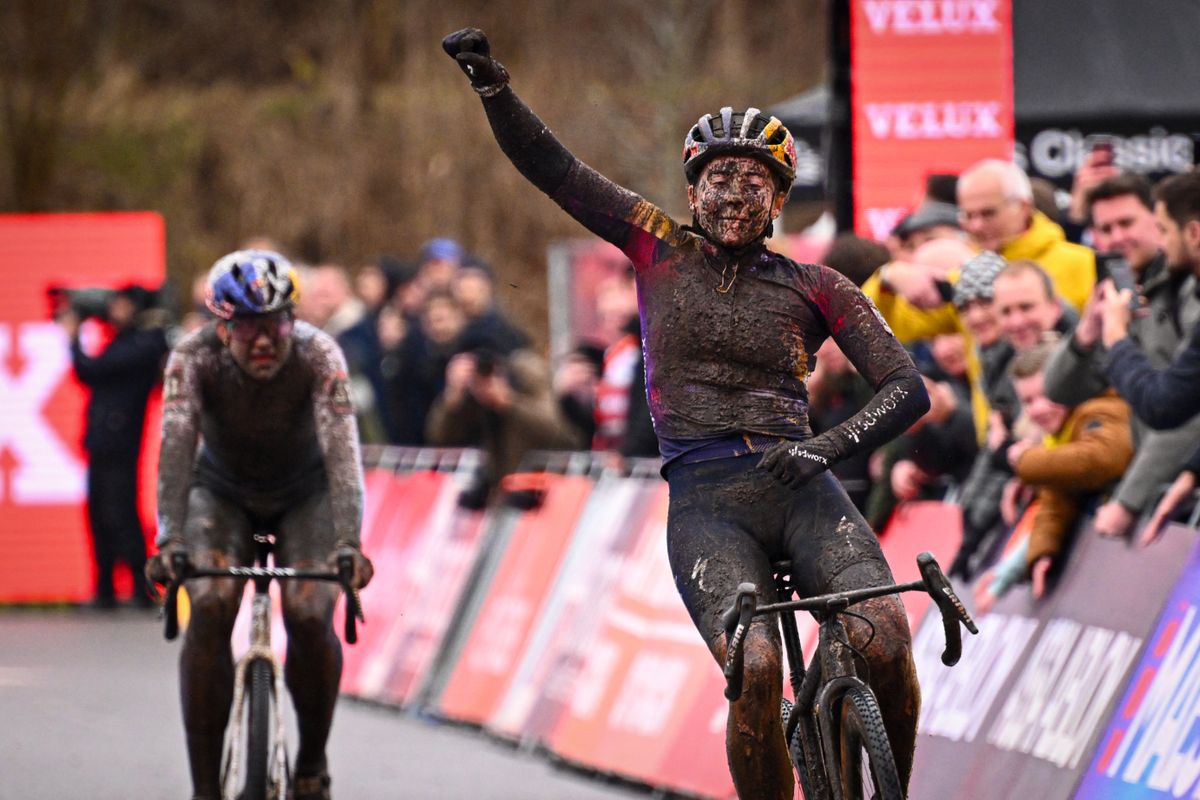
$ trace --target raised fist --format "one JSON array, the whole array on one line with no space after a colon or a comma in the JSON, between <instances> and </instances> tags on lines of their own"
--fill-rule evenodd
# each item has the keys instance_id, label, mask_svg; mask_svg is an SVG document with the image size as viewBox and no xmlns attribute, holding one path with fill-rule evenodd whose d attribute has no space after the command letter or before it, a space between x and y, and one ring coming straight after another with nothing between
<instances>
[{"instance_id":1,"label":"raised fist","mask_svg":"<svg viewBox=\"0 0 1200 800\"><path fill-rule=\"evenodd\" d=\"M497 61L490 56L490 44L485 33L481 30L474 28L466 28L448 35L442 41L442 47L448 55L455 59L459 66L468 76L473 87L482 94L494 93L507 84L509 77L507 70Z\"/></svg>"}]
</instances>

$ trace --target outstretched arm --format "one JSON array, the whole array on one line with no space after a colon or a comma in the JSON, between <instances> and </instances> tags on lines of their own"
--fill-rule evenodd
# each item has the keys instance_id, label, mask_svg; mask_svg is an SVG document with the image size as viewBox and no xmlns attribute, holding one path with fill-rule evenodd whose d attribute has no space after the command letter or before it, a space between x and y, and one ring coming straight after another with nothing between
<instances>
[{"instance_id":1,"label":"outstretched arm","mask_svg":"<svg viewBox=\"0 0 1200 800\"><path fill-rule=\"evenodd\" d=\"M638 268L644 266L660 240L674 247L685 237L678 225L659 209L633 193L608 180L579 160L564 147L545 124L517 96L508 85L509 75L506 69L492 57L486 35L478 29L463 29L443 39L443 48L460 66L479 95L498 144L521 174L591 231L622 249Z\"/></svg>"},{"instance_id":2,"label":"outstretched arm","mask_svg":"<svg viewBox=\"0 0 1200 800\"><path fill-rule=\"evenodd\" d=\"M1169 429L1178 427L1200 411L1200 393L1195 390L1200 384L1200 326L1194 327L1186 346L1165 370L1155 371L1147 357L1126 335L1131 314L1129 307L1131 295L1129 289L1118 291L1110 285L1105 288L1102 338L1109 351L1103 367L1108 380L1131 406L1138 417L1152 428Z\"/></svg>"}]
</instances>

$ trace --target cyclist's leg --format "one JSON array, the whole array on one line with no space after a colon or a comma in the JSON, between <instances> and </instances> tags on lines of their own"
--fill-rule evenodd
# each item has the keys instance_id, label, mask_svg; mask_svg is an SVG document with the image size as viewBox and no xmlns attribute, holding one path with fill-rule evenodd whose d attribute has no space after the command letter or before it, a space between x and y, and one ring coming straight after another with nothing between
<instances>
[{"instance_id":1,"label":"cyclist's leg","mask_svg":"<svg viewBox=\"0 0 1200 800\"><path fill-rule=\"evenodd\" d=\"M342 668L341 646L332 626L333 613L339 590L336 584L308 581L288 581L282 587L284 620L288 635L285 675L297 714L300 740L295 769L298 778L311 777L323 778L327 768L325 750L332 723ZM333 552L336 540L328 491L322 491L310 496L285 514L279 525L276 549L277 563L297 567L322 567Z\"/></svg>"},{"instance_id":2,"label":"cyclist's leg","mask_svg":"<svg viewBox=\"0 0 1200 800\"><path fill-rule=\"evenodd\" d=\"M243 581L204 579L194 579L186 583L191 606L190 618L181 650L180 665L181 695L194 793L197 798L220 798L220 770L225 730L228 722L233 693L233 660L230 640L244 585ZM250 564L252 533L250 520L240 507L203 487L195 486L190 491L186 535L190 557L197 566L225 566Z\"/></svg>"},{"instance_id":3,"label":"cyclist's leg","mask_svg":"<svg viewBox=\"0 0 1200 800\"><path fill-rule=\"evenodd\" d=\"M876 536L833 476L825 473L803 488L792 502L787 532L795 579L802 595L813 595L893 583L893 578ZM907 786L915 744L920 695L906 614L898 596L893 595L856 604L852 610L870 620L870 625L850 615L843 618L852 642L865 653L870 669L870 683L878 700L903 786Z\"/></svg>"},{"instance_id":4,"label":"cyclist's leg","mask_svg":"<svg viewBox=\"0 0 1200 800\"><path fill-rule=\"evenodd\" d=\"M739 583L750 581L765 589L772 586L771 560L742 517L749 510L763 507L759 484L775 480L767 473L752 469L757 459L725 459L672 469L670 476L670 499L668 529L668 553L676 585L693 621L719 664L723 666L726 650L722 614L731 605ZM780 726L780 705L783 679L779 633L775 622L758 618L751 626L745 641L744 691L741 699L730 704L727 726L727 757L739 798L792 799L795 781Z\"/></svg>"}]
</instances>

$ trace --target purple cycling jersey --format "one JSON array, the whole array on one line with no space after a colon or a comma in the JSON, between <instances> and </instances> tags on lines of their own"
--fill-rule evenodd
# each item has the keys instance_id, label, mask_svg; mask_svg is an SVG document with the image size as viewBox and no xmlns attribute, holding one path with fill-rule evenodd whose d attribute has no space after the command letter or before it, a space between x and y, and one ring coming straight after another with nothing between
<instances>
[{"instance_id":1,"label":"purple cycling jersey","mask_svg":"<svg viewBox=\"0 0 1200 800\"><path fill-rule=\"evenodd\" d=\"M650 202L606 179L570 154L508 87L482 101L499 144L520 171L588 229L620 248L636 267L649 405L664 459L687 459L689 453L702 452L704 458L761 450L762 437L801 439L811 436L806 382L817 347L830 335L877 393L864 410L828 434L841 458L858 449L876 447L906 429L926 408L925 390L911 360L870 301L848 279L828 267L797 263L766 248L760 240L736 251L715 244L699 229L679 224Z\"/></svg>"}]
</instances>

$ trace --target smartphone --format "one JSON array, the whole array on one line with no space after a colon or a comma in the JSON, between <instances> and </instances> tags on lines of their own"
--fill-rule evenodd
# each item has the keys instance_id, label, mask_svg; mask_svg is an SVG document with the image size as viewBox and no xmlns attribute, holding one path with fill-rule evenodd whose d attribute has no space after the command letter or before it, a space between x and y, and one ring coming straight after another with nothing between
<instances>
[{"instance_id":1,"label":"smartphone","mask_svg":"<svg viewBox=\"0 0 1200 800\"><path fill-rule=\"evenodd\" d=\"M1092 161L1092 166L1101 166L1112 165L1115 161L1115 147L1112 138L1106 135L1097 135L1092 138L1089 148L1089 153L1094 154Z\"/></svg>"},{"instance_id":2,"label":"smartphone","mask_svg":"<svg viewBox=\"0 0 1200 800\"><path fill-rule=\"evenodd\" d=\"M1140 302L1136 278L1130 265L1119 253L1096 253L1096 267L1097 283L1106 279L1112 279L1115 288L1119 291L1128 289L1131 293L1130 305L1132 309L1138 309Z\"/></svg>"}]
</instances>

